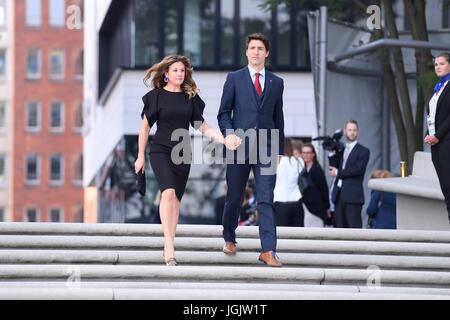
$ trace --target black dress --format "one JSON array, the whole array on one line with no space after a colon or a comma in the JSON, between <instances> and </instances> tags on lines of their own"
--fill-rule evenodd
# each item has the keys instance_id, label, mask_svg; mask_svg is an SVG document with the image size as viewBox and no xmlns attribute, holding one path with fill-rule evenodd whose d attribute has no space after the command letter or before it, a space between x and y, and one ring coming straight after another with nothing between
<instances>
[{"instance_id":1,"label":"black dress","mask_svg":"<svg viewBox=\"0 0 450 320\"><path fill-rule=\"evenodd\" d=\"M142 97L144 107L140 118L146 117L151 128L155 122L157 125L157 130L153 138L150 139L150 162L161 192L167 189L174 189L180 202L184 193L190 170L191 149L189 141L182 144L186 146L182 151L178 153L181 157L187 154L190 160L179 163L179 157L172 158L172 149L184 140L181 135L178 140L172 141L172 133L178 129L183 129L188 132L190 123L197 130L204 121L202 116L205 105L201 98L197 95L190 99L186 93L182 92L171 92L164 89L154 89Z\"/></svg>"}]
</instances>

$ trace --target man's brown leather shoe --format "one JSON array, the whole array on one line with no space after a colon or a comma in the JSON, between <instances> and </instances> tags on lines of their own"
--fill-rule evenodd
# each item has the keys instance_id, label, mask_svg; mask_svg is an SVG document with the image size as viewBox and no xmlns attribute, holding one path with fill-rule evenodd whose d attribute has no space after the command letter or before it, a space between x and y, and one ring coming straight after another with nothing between
<instances>
[{"instance_id":1,"label":"man's brown leather shoe","mask_svg":"<svg viewBox=\"0 0 450 320\"><path fill-rule=\"evenodd\" d=\"M273 252L274 251L268 251L260 254L259 259L261 261L271 267L281 267L282 265L282 263L277 259L276 254L274 257Z\"/></svg>"},{"instance_id":2,"label":"man's brown leather shoe","mask_svg":"<svg viewBox=\"0 0 450 320\"><path fill-rule=\"evenodd\" d=\"M237 250L235 243L231 242L226 242L223 248L223 252L226 254L232 255L236 254Z\"/></svg>"}]
</instances>

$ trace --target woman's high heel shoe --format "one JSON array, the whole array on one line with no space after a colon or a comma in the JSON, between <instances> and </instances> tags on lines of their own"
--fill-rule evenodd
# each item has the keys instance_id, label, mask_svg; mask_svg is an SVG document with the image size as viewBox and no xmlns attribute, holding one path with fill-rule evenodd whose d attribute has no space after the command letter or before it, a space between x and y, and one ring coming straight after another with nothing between
<instances>
[{"instance_id":1,"label":"woman's high heel shoe","mask_svg":"<svg viewBox=\"0 0 450 320\"><path fill-rule=\"evenodd\" d=\"M164 254L163 252L163 257L166 264L166 266L177 266L177 261L175 257L173 257L166 259Z\"/></svg>"}]
</instances>

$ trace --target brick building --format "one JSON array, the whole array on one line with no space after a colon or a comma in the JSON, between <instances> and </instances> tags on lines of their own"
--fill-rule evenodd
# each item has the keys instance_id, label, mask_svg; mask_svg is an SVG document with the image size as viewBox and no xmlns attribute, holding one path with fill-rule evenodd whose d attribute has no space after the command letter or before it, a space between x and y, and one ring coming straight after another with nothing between
<instances>
[{"instance_id":1,"label":"brick building","mask_svg":"<svg viewBox=\"0 0 450 320\"><path fill-rule=\"evenodd\" d=\"M6 221L70 222L83 222L82 160L83 92L83 31L80 24L81 20L82 0L14 0L8 14L13 18L12 43L13 60L9 63L12 72L12 79L11 137L11 161L9 205L10 209Z\"/></svg>"}]
</instances>

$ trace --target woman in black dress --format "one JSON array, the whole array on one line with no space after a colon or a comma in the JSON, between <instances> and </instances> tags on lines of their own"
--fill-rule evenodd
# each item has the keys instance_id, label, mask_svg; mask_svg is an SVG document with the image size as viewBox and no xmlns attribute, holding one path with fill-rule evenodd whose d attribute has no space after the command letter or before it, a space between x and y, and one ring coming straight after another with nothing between
<instances>
[{"instance_id":1,"label":"woman in black dress","mask_svg":"<svg viewBox=\"0 0 450 320\"><path fill-rule=\"evenodd\" d=\"M304 227L324 227L324 223L325 219L330 217L329 190L323 169L317 161L315 147L311 144L307 143L302 146L302 156L305 163L305 167L307 171L307 174L313 186L304 191L303 197L303 201L307 209L313 215L308 215L308 212L305 213L305 220Z\"/></svg>"},{"instance_id":2,"label":"woman in black dress","mask_svg":"<svg viewBox=\"0 0 450 320\"><path fill-rule=\"evenodd\" d=\"M192 65L187 57L176 55L171 55L154 65L148 70L144 79L144 84L152 78L151 82L153 89L142 97L144 106L141 116L142 120L139 135L139 146L138 157L135 163L135 173L144 170L145 158L145 150L151 126L156 123L158 128L156 133L150 143L150 162L161 192L160 214L164 235L164 258L167 265L177 265L174 253L174 241L179 215L180 202L184 193L190 169L191 155L190 142L183 144L183 138L189 138L189 124L213 140L224 144L225 140L220 132L212 129L204 120L202 116L205 104L199 96L196 84L192 78ZM178 140L172 142L172 134L176 129L181 135ZM180 145L184 146L180 152L176 152Z\"/></svg>"}]
</instances>

